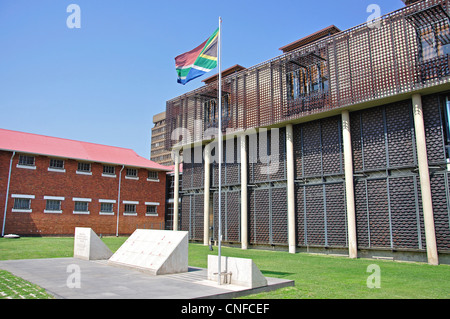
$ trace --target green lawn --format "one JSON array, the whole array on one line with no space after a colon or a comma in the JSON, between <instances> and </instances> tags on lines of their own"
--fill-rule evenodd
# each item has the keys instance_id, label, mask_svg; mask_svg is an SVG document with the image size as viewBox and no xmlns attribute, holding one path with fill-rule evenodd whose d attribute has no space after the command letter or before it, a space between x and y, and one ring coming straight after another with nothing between
<instances>
[{"instance_id":1,"label":"green lawn","mask_svg":"<svg viewBox=\"0 0 450 319\"><path fill-rule=\"evenodd\" d=\"M450 265L431 266L421 263L409 263L364 259L349 259L345 257L336 257L308 254L290 254L286 252L257 250L253 249L244 251L238 248L222 247L222 256L251 258L259 268L265 276L290 279L295 280L295 287L290 287L271 292L251 296L248 298L264 298L279 299L284 298L307 299L333 299L337 298L352 299L376 299L380 298L389 299L407 298L412 299L448 299L450 295ZM24 237L19 239L0 239L0 260L15 259L42 258L69 257L73 255L73 238L30 238ZM211 252L207 246L196 244L189 244L189 265L198 267L207 268L207 254L217 254L217 247ZM380 288L367 288L367 279L372 273L367 272L368 265L377 265L380 270ZM127 237L106 237L102 239L112 251L117 250ZM0 272L0 280L11 275Z\"/></svg>"}]
</instances>

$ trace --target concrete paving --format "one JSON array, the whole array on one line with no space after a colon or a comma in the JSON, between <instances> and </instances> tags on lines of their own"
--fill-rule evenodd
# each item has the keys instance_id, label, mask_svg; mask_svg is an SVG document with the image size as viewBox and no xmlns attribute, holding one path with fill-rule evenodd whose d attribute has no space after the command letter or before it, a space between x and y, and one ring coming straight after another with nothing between
<instances>
[{"instance_id":1,"label":"concrete paving","mask_svg":"<svg viewBox=\"0 0 450 319\"><path fill-rule=\"evenodd\" d=\"M91 261L72 258L53 258L49 259L36 259L0 261L0 268L8 271L28 281L38 285L57 298L66 299L181 299L214 298L232 298L281 288L294 285L294 281L267 277L268 286L255 289L249 289L244 287L231 285L219 285L215 282L207 280L207 269L190 267L187 273L154 276L134 269L128 269L110 265L105 261Z\"/></svg>"}]
</instances>

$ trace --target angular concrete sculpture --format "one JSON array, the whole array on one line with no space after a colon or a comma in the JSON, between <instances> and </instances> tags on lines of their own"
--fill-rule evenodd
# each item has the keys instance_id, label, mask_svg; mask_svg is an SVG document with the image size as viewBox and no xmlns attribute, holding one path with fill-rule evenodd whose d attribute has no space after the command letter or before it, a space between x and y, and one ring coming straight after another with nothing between
<instances>
[{"instance_id":1,"label":"angular concrete sculpture","mask_svg":"<svg viewBox=\"0 0 450 319\"><path fill-rule=\"evenodd\" d=\"M144 272L156 275L179 273L188 271L188 232L182 231L153 230L137 229L114 254L109 260L108 264L137 269Z\"/></svg>"},{"instance_id":2,"label":"angular concrete sculpture","mask_svg":"<svg viewBox=\"0 0 450 319\"><path fill-rule=\"evenodd\" d=\"M109 259L112 255L111 251L103 242L91 228L81 227L75 227L74 253L74 258L77 258L87 260L105 260Z\"/></svg>"},{"instance_id":3,"label":"angular concrete sculpture","mask_svg":"<svg viewBox=\"0 0 450 319\"><path fill-rule=\"evenodd\" d=\"M253 263L252 259L228 257L221 256L221 267L222 277L221 282L223 283L247 287L250 288L255 288L267 286L267 280L255 264ZM218 281L217 277L218 267L218 256L208 255L208 280Z\"/></svg>"}]
</instances>

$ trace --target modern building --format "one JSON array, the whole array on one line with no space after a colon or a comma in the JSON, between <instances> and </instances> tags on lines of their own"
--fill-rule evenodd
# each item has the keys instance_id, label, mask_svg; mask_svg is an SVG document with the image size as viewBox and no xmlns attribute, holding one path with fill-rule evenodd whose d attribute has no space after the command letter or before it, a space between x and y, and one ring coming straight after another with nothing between
<instances>
[{"instance_id":1,"label":"modern building","mask_svg":"<svg viewBox=\"0 0 450 319\"><path fill-rule=\"evenodd\" d=\"M162 165L173 165L173 161L171 157L171 153L170 150L165 149L165 142L166 134L165 127L166 129L165 118L165 112L163 112L158 114L154 115L153 120L154 126L151 132L151 150L150 159L153 161Z\"/></svg>"},{"instance_id":2,"label":"modern building","mask_svg":"<svg viewBox=\"0 0 450 319\"><path fill-rule=\"evenodd\" d=\"M136 228L153 229L164 229L166 172L168 168L137 155L134 150L0 129L0 219L2 227L2 236L9 233L34 236L49 235L73 235L76 227L91 227L97 234L110 235L130 235Z\"/></svg>"},{"instance_id":3,"label":"modern building","mask_svg":"<svg viewBox=\"0 0 450 319\"><path fill-rule=\"evenodd\" d=\"M166 173L166 202L165 225L165 230L173 230L174 226L174 216L175 218L174 209L175 182L175 171L174 166L170 166L171 171ZM178 176L179 176L178 181L178 193L182 193L182 165L179 165ZM181 222L181 205L178 205L178 214L177 223L180 224ZM179 198L177 203L181 203L181 198Z\"/></svg>"},{"instance_id":4,"label":"modern building","mask_svg":"<svg viewBox=\"0 0 450 319\"><path fill-rule=\"evenodd\" d=\"M298 252L342 253L352 258L380 256L387 258L427 261L431 264L449 262L450 236L449 148L450 144L450 33L449 0L428 0L424 1L408 1L407 5L370 23L364 23L344 31L332 26L282 47L280 55L251 67L222 75L222 130L224 135L221 200L223 243L240 245L243 249L262 246ZM196 89L166 102L166 148L183 151L183 192L173 196L182 198L180 229L189 231L190 239L208 244L211 228L214 239L218 234L218 186L217 145L214 141L214 128L218 129L218 80L213 80ZM181 127L190 133L173 142L168 133Z\"/></svg>"}]
</instances>

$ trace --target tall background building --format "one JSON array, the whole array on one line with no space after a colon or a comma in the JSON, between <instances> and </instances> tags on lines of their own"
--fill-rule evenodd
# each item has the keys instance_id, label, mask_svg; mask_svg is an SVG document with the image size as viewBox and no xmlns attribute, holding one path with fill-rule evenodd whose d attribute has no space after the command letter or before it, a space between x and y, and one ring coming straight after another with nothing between
<instances>
[{"instance_id":1,"label":"tall background building","mask_svg":"<svg viewBox=\"0 0 450 319\"><path fill-rule=\"evenodd\" d=\"M170 150L165 149L166 127L166 119L165 112L163 112L153 116L153 122L154 126L151 132L151 150L150 159L153 161L162 165L173 165L173 160L172 162Z\"/></svg>"}]
</instances>

